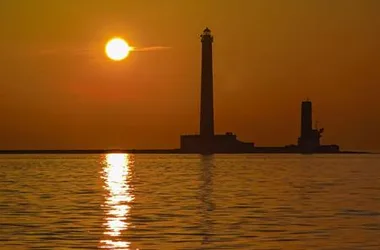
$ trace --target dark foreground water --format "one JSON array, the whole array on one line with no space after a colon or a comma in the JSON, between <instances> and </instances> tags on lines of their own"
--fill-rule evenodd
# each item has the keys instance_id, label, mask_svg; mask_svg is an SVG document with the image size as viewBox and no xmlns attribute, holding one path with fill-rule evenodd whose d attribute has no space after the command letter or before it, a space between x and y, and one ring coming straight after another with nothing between
<instances>
[{"instance_id":1,"label":"dark foreground water","mask_svg":"<svg viewBox=\"0 0 380 250\"><path fill-rule=\"evenodd\" d=\"M0 249L166 249L340 249L380 249L380 157L373 155L297 156L265 155L227 156L219 155L211 157L191 156L110 154L106 155L68 155L0 156Z\"/></svg>"}]
</instances>

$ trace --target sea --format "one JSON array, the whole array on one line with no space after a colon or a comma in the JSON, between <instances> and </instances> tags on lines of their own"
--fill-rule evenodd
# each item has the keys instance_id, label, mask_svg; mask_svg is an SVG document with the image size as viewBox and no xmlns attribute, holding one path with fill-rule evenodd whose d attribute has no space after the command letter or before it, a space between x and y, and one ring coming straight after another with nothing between
<instances>
[{"instance_id":1,"label":"sea","mask_svg":"<svg viewBox=\"0 0 380 250\"><path fill-rule=\"evenodd\" d=\"M16 250L21 249L138 249L142 250L155 249L258 249L267 250L284 249L349 250L357 249L380 250L380 155L214 155L210 156L190 155L160 155L120 154L68 155L0 155L0 249Z\"/></svg>"}]
</instances>

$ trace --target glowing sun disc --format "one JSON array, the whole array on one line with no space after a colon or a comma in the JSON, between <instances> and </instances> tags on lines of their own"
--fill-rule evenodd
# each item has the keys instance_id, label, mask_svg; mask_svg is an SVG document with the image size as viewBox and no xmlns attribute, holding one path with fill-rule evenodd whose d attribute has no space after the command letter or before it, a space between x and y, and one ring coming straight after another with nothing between
<instances>
[{"instance_id":1,"label":"glowing sun disc","mask_svg":"<svg viewBox=\"0 0 380 250\"><path fill-rule=\"evenodd\" d=\"M115 61L119 61L125 59L129 54L131 50L131 48L125 40L121 38L114 38L107 42L105 49L106 55L111 59Z\"/></svg>"}]
</instances>

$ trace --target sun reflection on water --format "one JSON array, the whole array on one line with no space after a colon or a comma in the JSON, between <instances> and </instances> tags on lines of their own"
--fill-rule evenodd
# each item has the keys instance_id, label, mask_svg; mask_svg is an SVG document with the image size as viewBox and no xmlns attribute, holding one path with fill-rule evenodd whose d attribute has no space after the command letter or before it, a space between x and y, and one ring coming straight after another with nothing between
<instances>
[{"instance_id":1,"label":"sun reflection on water","mask_svg":"<svg viewBox=\"0 0 380 250\"><path fill-rule=\"evenodd\" d=\"M129 249L130 242L122 241L121 238L121 232L126 230L129 225L128 219L130 207L130 203L134 198L131 192L131 188L129 184L131 163L133 163L129 155L125 154L107 154L105 158L102 174L102 179L105 181L103 186L106 192L106 198L103 206L106 213L104 226L106 227L104 233L106 239L101 240L101 247L109 249Z\"/></svg>"}]
</instances>

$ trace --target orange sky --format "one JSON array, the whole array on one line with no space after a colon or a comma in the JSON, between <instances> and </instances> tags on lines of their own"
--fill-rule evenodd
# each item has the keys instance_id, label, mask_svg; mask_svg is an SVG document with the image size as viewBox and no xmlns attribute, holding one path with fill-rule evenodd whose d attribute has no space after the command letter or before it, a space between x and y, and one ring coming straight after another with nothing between
<instances>
[{"instance_id":1,"label":"orange sky","mask_svg":"<svg viewBox=\"0 0 380 250\"><path fill-rule=\"evenodd\" d=\"M380 149L380 105L377 101L380 95L380 0L296 1L230 0L197 0L189 1L167 0L136 1L118 0L38 0L0 1L0 100L1 104L0 145L1 149L90 148L178 148L180 134L197 133L200 89L200 33L208 25L214 34L214 75L216 132L234 131L242 141L252 141L259 145L281 145L295 143L299 134L299 116L300 102L308 96L314 102L314 116L325 129L322 143L338 143L344 149ZM104 56L104 43L114 35L122 36L134 47L169 46L168 50L134 52L123 62L111 62Z\"/></svg>"}]
</instances>

